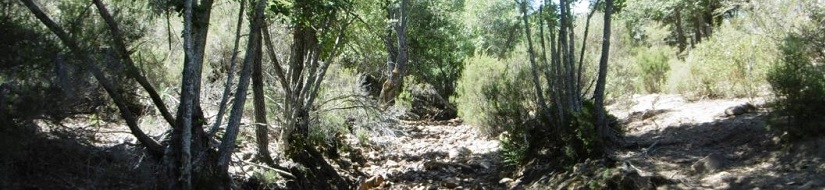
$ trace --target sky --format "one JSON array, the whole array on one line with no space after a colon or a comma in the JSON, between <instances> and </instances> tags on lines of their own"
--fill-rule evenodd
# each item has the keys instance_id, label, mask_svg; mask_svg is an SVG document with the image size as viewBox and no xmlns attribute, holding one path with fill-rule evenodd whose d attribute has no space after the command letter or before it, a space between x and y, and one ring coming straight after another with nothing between
<instances>
[{"instance_id":1,"label":"sky","mask_svg":"<svg viewBox=\"0 0 825 190\"><path fill-rule=\"evenodd\" d=\"M589 9L590 4L590 0L580 0L576 3L572 5L574 6L572 7L574 15L575 14L586 14ZM532 0L533 7L537 7L543 0ZM559 2L559 0L553 0L557 5Z\"/></svg>"}]
</instances>

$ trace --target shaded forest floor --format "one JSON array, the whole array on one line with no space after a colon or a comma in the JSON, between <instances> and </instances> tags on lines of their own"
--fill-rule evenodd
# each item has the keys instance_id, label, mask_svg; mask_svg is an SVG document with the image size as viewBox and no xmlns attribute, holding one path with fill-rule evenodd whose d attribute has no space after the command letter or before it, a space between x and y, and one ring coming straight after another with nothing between
<instances>
[{"instance_id":1,"label":"shaded forest floor","mask_svg":"<svg viewBox=\"0 0 825 190\"><path fill-rule=\"evenodd\" d=\"M647 186L668 189L818 189L825 188L825 138L799 141L787 146L769 128L767 112L762 99L738 99L687 101L679 95L644 95L635 97L625 104L613 104L608 109L623 121L626 136L624 145L607 154L617 164L607 165L592 164L598 161L577 164L571 171L556 171L543 173L538 179L528 181L519 177L529 168L518 169L505 166L499 157L499 145L497 139L485 137L472 126L464 125L458 120L439 122L401 122L387 129L388 133L372 137L372 145L359 144L355 135L347 135L345 142L352 148L342 152L341 159L334 161L343 175L355 181L380 176L386 180L376 189L531 189L604 187L604 175L616 169L624 171L631 169L643 177L660 179ZM154 182L151 165L147 163L125 126L96 123L93 118L76 119L75 125L51 125L44 123L30 123L38 129L2 127L1 149L11 154L0 154L0 189L40 188L44 189L89 188L140 189L152 187ZM251 177L253 173L268 170L265 166L253 163L253 140L243 144L234 157L231 173L240 179ZM741 115L724 116L725 109L747 102L756 105L758 109ZM152 134L161 134L160 130L147 129Z\"/></svg>"},{"instance_id":2,"label":"shaded forest floor","mask_svg":"<svg viewBox=\"0 0 825 190\"><path fill-rule=\"evenodd\" d=\"M769 130L767 110L763 108L765 103L764 99L742 99L708 100L689 102L678 95L646 95L635 97L631 109L622 109L615 105L611 110L626 122L626 149L615 152L614 156L619 160L625 160L637 169L644 176L658 175L672 181L667 187L682 189L812 189L825 187L825 138L798 141L790 145L784 144L778 135ZM758 109L740 115L728 116L724 114L726 109L749 102Z\"/></svg>"}]
</instances>

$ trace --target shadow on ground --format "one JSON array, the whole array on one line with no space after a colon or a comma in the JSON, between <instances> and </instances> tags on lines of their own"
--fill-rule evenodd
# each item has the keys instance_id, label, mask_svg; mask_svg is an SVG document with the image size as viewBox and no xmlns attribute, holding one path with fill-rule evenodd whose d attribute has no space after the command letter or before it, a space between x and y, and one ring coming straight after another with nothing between
<instances>
[{"instance_id":1,"label":"shadow on ground","mask_svg":"<svg viewBox=\"0 0 825 190\"><path fill-rule=\"evenodd\" d=\"M48 132L40 131L41 127L29 122L21 126L12 122L3 122L7 124L0 126L0 148L3 152L0 156L0 189L152 189L156 183L150 168L138 164L140 157L134 152L141 152L133 147L125 144L103 148L92 145L93 131L78 129L70 129L60 126L55 127Z\"/></svg>"},{"instance_id":2,"label":"shadow on ground","mask_svg":"<svg viewBox=\"0 0 825 190\"><path fill-rule=\"evenodd\" d=\"M717 188L750 189L754 188L773 189L804 188L823 187L821 179L825 179L825 165L822 160L825 153L825 140L813 140L798 142L791 145L783 145L775 133L769 130L766 113L750 113L733 117L721 118L705 123L688 123L672 126L666 126L659 130L652 130L637 136L629 136L625 138L628 143L619 154L621 159L629 161L643 171L658 174L677 182L675 187L688 188ZM706 157L718 158L718 164L711 165L711 169L704 169ZM697 170L696 167L701 167L705 170Z\"/></svg>"}]
</instances>

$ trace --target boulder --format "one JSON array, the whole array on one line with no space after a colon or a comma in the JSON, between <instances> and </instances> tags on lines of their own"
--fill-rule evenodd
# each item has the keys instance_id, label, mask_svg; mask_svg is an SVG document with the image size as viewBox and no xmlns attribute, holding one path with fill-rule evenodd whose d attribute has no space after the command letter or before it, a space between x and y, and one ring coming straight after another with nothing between
<instances>
[{"instance_id":1,"label":"boulder","mask_svg":"<svg viewBox=\"0 0 825 190\"><path fill-rule=\"evenodd\" d=\"M441 96L432 85L424 83L424 84L411 85L408 87L411 97L411 105L410 112L411 112L419 116L423 119L429 119L439 121L449 120L457 117L457 109L449 103L449 101Z\"/></svg>"},{"instance_id":2,"label":"boulder","mask_svg":"<svg viewBox=\"0 0 825 190\"><path fill-rule=\"evenodd\" d=\"M730 117L753 112L757 110L757 108L753 105L749 103L744 103L744 104L733 106L726 109L724 113L725 116Z\"/></svg>"}]
</instances>

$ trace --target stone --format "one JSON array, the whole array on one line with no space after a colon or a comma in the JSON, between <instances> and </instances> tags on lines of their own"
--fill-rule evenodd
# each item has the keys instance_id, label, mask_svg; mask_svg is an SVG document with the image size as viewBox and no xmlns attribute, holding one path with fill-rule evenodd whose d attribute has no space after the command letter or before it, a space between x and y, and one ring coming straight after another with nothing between
<instances>
[{"instance_id":1,"label":"stone","mask_svg":"<svg viewBox=\"0 0 825 190\"><path fill-rule=\"evenodd\" d=\"M457 109L438 93L434 86L427 84L417 84L415 85L411 85L408 89L412 98L410 112L422 117L421 119L431 119L441 121L449 120L457 117Z\"/></svg>"},{"instance_id":2,"label":"stone","mask_svg":"<svg viewBox=\"0 0 825 190\"><path fill-rule=\"evenodd\" d=\"M745 103L745 104L738 105L727 108L724 113L727 117L735 116L739 115L756 111L757 109L755 106L749 103Z\"/></svg>"},{"instance_id":3,"label":"stone","mask_svg":"<svg viewBox=\"0 0 825 190\"><path fill-rule=\"evenodd\" d=\"M380 175L376 176L374 176L365 180L362 180L359 184L358 190L367 190L379 187L384 183L384 177Z\"/></svg>"},{"instance_id":4,"label":"stone","mask_svg":"<svg viewBox=\"0 0 825 190\"><path fill-rule=\"evenodd\" d=\"M698 174L706 173L710 173L718 171L724 167L726 163L725 158L724 158L720 155L713 153L712 153L707 156L699 160L693 164L691 166L694 172Z\"/></svg>"},{"instance_id":5,"label":"stone","mask_svg":"<svg viewBox=\"0 0 825 190\"><path fill-rule=\"evenodd\" d=\"M731 186L731 182L735 181L735 177L731 174L723 171L709 176L704 178L700 180L701 184L706 187L710 187L716 189L729 189Z\"/></svg>"},{"instance_id":6,"label":"stone","mask_svg":"<svg viewBox=\"0 0 825 190\"><path fill-rule=\"evenodd\" d=\"M442 186L451 189L453 189L459 186L457 180L453 178L449 178L443 181L442 182Z\"/></svg>"},{"instance_id":7,"label":"stone","mask_svg":"<svg viewBox=\"0 0 825 190\"><path fill-rule=\"evenodd\" d=\"M497 183L502 184L508 184L514 181L513 179L509 178L503 178Z\"/></svg>"},{"instance_id":8,"label":"stone","mask_svg":"<svg viewBox=\"0 0 825 190\"><path fill-rule=\"evenodd\" d=\"M823 185L822 181L815 179L812 180L804 184L797 189L812 189L822 187Z\"/></svg>"}]
</instances>

